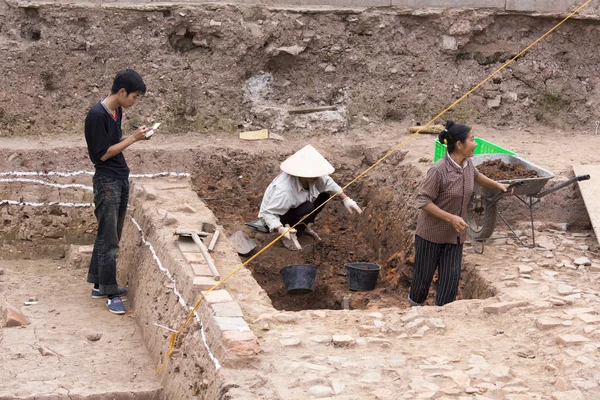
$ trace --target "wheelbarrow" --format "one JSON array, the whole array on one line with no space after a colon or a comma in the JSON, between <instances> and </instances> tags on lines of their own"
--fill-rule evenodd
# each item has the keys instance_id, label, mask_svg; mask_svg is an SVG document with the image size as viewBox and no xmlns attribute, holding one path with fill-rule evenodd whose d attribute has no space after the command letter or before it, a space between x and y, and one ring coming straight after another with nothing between
<instances>
[{"instance_id":1,"label":"wheelbarrow","mask_svg":"<svg viewBox=\"0 0 600 400\"><path fill-rule=\"evenodd\" d=\"M535 247L535 235L533 215L533 206L539 202L541 198L577 182L590 179L590 175L579 175L543 191L548 181L554 177L553 173L517 156L502 154L482 154L473 156L472 161L475 166L491 160L499 160L508 164L520 164L527 170L533 170L537 172L537 177L511 180L504 180L498 181L509 185L509 191L499 193L475 183L473 194L468 205L467 214L468 234L471 238L474 251L480 254L483 253L485 240L491 237L495 228L498 215L511 231L520 244L527 247ZM514 196L529 208L532 237L532 245L527 245L516 235L514 230L505 218L497 209L497 203L500 199L509 196ZM476 245L480 243L480 248Z\"/></svg>"}]
</instances>

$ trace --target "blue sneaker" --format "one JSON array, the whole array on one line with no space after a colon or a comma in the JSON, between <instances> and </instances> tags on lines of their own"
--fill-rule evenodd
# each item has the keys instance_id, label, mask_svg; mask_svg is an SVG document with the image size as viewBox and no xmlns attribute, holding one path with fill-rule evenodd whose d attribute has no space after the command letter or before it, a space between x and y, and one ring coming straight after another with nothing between
<instances>
[{"instance_id":1,"label":"blue sneaker","mask_svg":"<svg viewBox=\"0 0 600 400\"><path fill-rule=\"evenodd\" d=\"M111 299L107 299L106 303L108 308L110 312L117 314L125 314L126 310L126 309L120 297L119 298L118 296Z\"/></svg>"},{"instance_id":2,"label":"blue sneaker","mask_svg":"<svg viewBox=\"0 0 600 400\"><path fill-rule=\"evenodd\" d=\"M100 294L100 293L99 289L92 288L92 298L98 299L101 298L105 298L108 296L105 294ZM121 288L119 289L118 290L118 296L123 296L127 295L128 289L126 288Z\"/></svg>"}]
</instances>

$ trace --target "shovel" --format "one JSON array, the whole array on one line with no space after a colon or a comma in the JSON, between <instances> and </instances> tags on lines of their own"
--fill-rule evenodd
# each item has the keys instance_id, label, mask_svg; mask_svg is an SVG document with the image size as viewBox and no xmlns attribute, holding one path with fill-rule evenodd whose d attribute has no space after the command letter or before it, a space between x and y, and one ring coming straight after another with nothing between
<instances>
[{"instance_id":1,"label":"shovel","mask_svg":"<svg viewBox=\"0 0 600 400\"><path fill-rule=\"evenodd\" d=\"M197 246L199 247L202 254L207 263L210 270L215 280L219 281L221 278L217 270L213 260L208 251L208 250L200 238L200 235L204 236L208 235L204 232L199 230L191 229L178 228L175 233L180 236L192 237Z\"/></svg>"}]
</instances>

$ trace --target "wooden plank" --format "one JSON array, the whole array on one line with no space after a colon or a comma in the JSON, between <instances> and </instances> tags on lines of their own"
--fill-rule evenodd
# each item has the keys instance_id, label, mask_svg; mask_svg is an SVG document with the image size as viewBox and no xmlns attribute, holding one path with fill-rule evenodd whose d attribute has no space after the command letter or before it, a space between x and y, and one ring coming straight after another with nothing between
<instances>
[{"instance_id":1,"label":"wooden plank","mask_svg":"<svg viewBox=\"0 0 600 400\"><path fill-rule=\"evenodd\" d=\"M590 180L577 182L588 213L597 239L600 244L600 165L577 165L573 167L575 175L581 175L590 174Z\"/></svg>"}]
</instances>

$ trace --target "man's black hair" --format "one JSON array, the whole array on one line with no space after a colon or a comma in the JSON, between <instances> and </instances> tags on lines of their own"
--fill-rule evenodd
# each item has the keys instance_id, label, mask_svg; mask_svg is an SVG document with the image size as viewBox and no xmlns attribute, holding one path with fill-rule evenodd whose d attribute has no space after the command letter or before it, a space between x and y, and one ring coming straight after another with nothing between
<instances>
[{"instance_id":1,"label":"man's black hair","mask_svg":"<svg viewBox=\"0 0 600 400\"><path fill-rule=\"evenodd\" d=\"M120 89L125 89L127 95L134 92L140 92L140 94L146 94L146 87L144 82L141 76L135 71L131 69L126 69L118 72L114 80L111 90L112 94L116 94Z\"/></svg>"}]
</instances>

